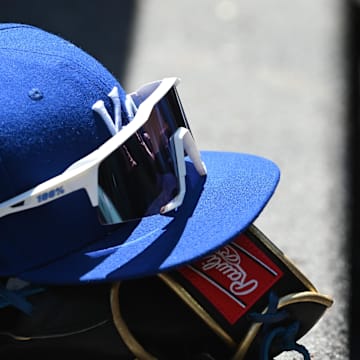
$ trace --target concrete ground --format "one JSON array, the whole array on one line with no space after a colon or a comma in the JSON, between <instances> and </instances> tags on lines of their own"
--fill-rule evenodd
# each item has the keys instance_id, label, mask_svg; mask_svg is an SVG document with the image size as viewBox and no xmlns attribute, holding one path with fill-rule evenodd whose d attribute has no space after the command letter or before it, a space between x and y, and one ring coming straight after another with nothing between
<instances>
[{"instance_id":1,"label":"concrete ground","mask_svg":"<svg viewBox=\"0 0 360 360\"><path fill-rule=\"evenodd\" d=\"M320 291L333 297L334 304L317 324L300 342L308 348L314 360L348 359L348 328L346 317L349 288L345 250L347 226L345 154L346 150L345 116L346 110L343 53L344 12L338 0L267 0L196 0L168 1L148 0L138 3L133 44L124 86L130 91L145 82L168 76L179 76L182 80L179 90L196 138L201 149L244 152L260 155L273 160L281 169L281 180L273 198L255 223L308 277ZM283 353L278 359L300 359L299 354Z\"/></svg>"}]
</instances>

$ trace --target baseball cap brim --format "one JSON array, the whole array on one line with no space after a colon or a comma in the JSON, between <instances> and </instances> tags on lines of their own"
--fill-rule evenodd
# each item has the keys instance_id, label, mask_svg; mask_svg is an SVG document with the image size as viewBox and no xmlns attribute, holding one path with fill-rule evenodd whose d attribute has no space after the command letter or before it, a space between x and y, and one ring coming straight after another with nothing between
<instances>
[{"instance_id":1,"label":"baseball cap brim","mask_svg":"<svg viewBox=\"0 0 360 360\"><path fill-rule=\"evenodd\" d=\"M255 155L232 152L202 151L202 157L206 165L208 173L206 177L199 176L191 162L187 161L186 194L183 204L180 208L166 215L156 215L122 224L105 238L44 266L19 274L22 279L38 283L63 284L102 281L113 281L153 275L193 261L221 247L243 231L257 218L272 196L280 178L280 172L278 166L270 160Z\"/></svg>"}]
</instances>

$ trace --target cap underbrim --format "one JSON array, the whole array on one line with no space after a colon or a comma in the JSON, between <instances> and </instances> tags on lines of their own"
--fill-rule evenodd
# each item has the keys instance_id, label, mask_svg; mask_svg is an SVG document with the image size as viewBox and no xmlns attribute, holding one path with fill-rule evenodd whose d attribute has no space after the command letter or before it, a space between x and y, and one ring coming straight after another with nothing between
<instances>
[{"instance_id":1,"label":"cap underbrim","mask_svg":"<svg viewBox=\"0 0 360 360\"><path fill-rule=\"evenodd\" d=\"M25 280L39 283L62 284L73 284L92 281L114 281L152 275L193 261L223 246L248 227L258 216L272 196L280 178L279 168L270 160L254 155L231 152L202 151L202 157L208 172L207 177L201 177L196 171L191 162L187 160L186 193L183 205L177 210L165 215L157 215L121 224L118 229L102 239L65 257L34 270L28 271L19 276Z\"/></svg>"}]
</instances>

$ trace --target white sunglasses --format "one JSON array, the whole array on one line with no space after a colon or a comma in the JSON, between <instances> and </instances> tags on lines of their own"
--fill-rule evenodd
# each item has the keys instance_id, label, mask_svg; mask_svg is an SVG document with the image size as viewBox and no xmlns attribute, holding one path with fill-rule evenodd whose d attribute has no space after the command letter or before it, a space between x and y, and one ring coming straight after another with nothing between
<instances>
[{"instance_id":1,"label":"white sunglasses","mask_svg":"<svg viewBox=\"0 0 360 360\"><path fill-rule=\"evenodd\" d=\"M186 189L185 177L186 173L185 155L189 156L200 176L206 175L206 169L195 143L181 104L176 88L179 78L165 78L165 79L147 84L127 96L128 108L133 108L134 117L128 124L121 126L121 107L116 87L109 95L114 105L115 123L119 131L97 149L74 163L61 174L40 184L35 187L0 204L0 218L18 212L40 206L79 190L85 189L92 206L98 208L100 223L105 224L115 224L156 214L164 214L182 205ZM109 128L115 127L101 100L94 104L93 108L107 123Z\"/></svg>"}]
</instances>

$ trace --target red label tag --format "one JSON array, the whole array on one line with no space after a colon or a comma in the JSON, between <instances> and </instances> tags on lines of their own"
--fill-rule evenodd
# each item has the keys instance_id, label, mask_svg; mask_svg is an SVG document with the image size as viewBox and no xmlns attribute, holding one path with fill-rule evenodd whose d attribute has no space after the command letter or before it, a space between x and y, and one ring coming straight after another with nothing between
<instances>
[{"instance_id":1,"label":"red label tag","mask_svg":"<svg viewBox=\"0 0 360 360\"><path fill-rule=\"evenodd\" d=\"M241 234L234 241L215 252L190 265L181 268L179 271L197 290L205 296L208 300L227 321L231 324L236 323L258 299L278 281L284 273L257 247L251 241L245 234Z\"/></svg>"}]
</instances>

